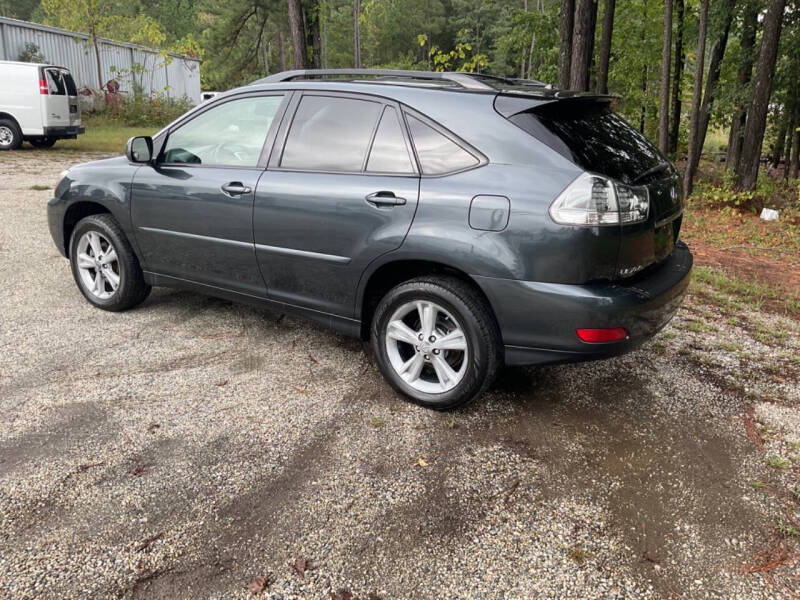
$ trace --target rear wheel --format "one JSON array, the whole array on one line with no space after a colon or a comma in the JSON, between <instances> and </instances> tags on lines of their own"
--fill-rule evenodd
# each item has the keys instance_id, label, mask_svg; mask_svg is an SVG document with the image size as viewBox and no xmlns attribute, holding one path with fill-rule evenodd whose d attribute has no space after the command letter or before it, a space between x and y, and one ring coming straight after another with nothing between
<instances>
[{"instance_id":1,"label":"rear wheel","mask_svg":"<svg viewBox=\"0 0 800 600\"><path fill-rule=\"evenodd\" d=\"M440 410L450 409L463 405L480 395L492 383L501 362L500 339L495 321L486 302L471 286L454 277L424 277L402 283L388 292L378 305L372 325L372 346L383 374L392 386L418 404Z\"/></svg>"},{"instance_id":2,"label":"rear wheel","mask_svg":"<svg viewBox=\"0 0 800 600\"><path fill-rule=\"evenodd\" d=\"M19 148L22 142L22 134L16 122L10 119L0 119L0 150L11 150Z\"/></svg>"},{"instance_id":3,"label":"rear wheel","mask_svg":"<svg viewBox=\"0 0 800 600\"><path fill-rule=\"evenodd\" d=\"M58 138L46 137L39 138L32 138L28 140L34 148L40 148L44 149L52 147L56 142Z\"/></svg>"},{"instance_id":4,"label":"rear wheel","mask_svg":"<svg viewBox=\"0 0 800 600\"><path fill-rule=\"evenodd\" d=\"M99 308L111 311L122 311L141 303L150 293L151 287L145 283L138 260L127 239L114 218L108 214L89 215L79 221L72 233L70 248L70 260L74 278L80 290L89 302Z\"/></svg>"}]
</instances>

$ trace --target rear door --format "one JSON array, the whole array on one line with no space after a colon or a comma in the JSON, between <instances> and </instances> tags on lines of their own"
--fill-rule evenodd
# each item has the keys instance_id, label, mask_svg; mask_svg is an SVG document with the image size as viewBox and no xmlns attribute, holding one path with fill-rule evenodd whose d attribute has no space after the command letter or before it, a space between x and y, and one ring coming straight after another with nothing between
<instances>
[{"instance_id":1,"label":"rear door","mask_svg":"<svg viewBox=\"0 0 800 600\"><path fill-rule=\"evenodd\" d=\"M69 125L73 126L80 125L80 117L77 90L73 77L68 69L62 68L61 70L62 78L64 82L68 101L69 121Z\"/></svg>"},{"instance_id":2,"label":"rear door","mask_svg":"<svg viewBox=\"0 0 800 600\"><path fill-rule=\"evenodd\" d=\"M69 98L66 83L64 79L62 69L55 67L41 67L41 77L46 85L47 93L42 95L42 119L44 127L66 127L70 125L70 117Z\"/></svg>"},{"instance_id":3,"label":"rear door","mask_svg":"<svg viewBox=\"0 0 800 600\"><path fill-rule=\"evenodd\" d=\"M266 165L265 146L270 148L274 135L274 128L284 107L285 95L279 93L271 95L253 94L225 99L212 105L171 129L156 164L141 166L134 175L131 192L131 209L136 238L144 256L145 269L150 272L261 297L266 295L265 285L256 261L253 238L253 207L254 191Z\"/></svg>"},{"instance_id":4,"label":"rear door","mask_svg":"<svg viewBox=\"0 0 800 600\"><path fill-rule=\"evenodd\" d=\"M419 189L419 177L399 105L366 95L306 92L297 95L281 129L267 172L260 180L256 191L254 213L254 233L257 258L267 284L269 297L287 303L345 316L353 316L357 283L366 266L377 257L400 246L411 224L416 208Z\"/></svg>"}]
</instances>

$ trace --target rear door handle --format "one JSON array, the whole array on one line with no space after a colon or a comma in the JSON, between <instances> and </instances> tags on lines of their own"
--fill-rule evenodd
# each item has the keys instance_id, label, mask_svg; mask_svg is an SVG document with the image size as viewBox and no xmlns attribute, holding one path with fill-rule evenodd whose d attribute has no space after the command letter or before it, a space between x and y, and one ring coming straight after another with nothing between
<instances>
[{"instance_id":1,"label":"rear door handle","mask_svg":"<svg viewBox=\"0 0 800 600\"><path fill-rule=\"evenodd\" d=\"M397 197L392 191L379 191L367 195L366 198L367 202L377 207L386 206L397 206L406 204L406 199L401 197Z\"/></svg>"},{"instance_id":2,"label":"rear door handle","mask_svg":"<svg viewBox=\"0 0 800 600\"><path fill-rule=\"evenodd\" d=\"M240 182L230 182L221 186L221 190L230 196L234 196L239 195L250 193L252 191L250 187L244 185Z\"/></svg>"}]
</instances>

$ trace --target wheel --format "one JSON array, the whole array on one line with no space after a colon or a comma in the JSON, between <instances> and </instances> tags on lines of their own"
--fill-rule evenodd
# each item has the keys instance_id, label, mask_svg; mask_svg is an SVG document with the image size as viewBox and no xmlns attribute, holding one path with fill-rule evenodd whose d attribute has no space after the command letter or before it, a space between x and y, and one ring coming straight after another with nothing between
<instances>
[{"instance_id":1,"label":"wheel","mask_svg":"<svg viewBox=\"0 0 800 600\"><path fill-rule=\"evenodd\" d=\"M420 405L439 410L447 410L463 405L480 395L492 382L501 363L501 347L499 331L488 304L472 287L457 278L430 276L407 281L391 289L379 302L372 324L371 339L374 352L383 375L395 389Z\"/></svg>"},{"instance_id":2,"label":"wheel","mask_svg":"<svg viewBox=\"0 0 800 600\"><path fill-rule=\"evenodd\" d=\"M117 221L109 214L89 215L78 222L73 231L70 243L70 259L73 276L80 290L89 302L99 308L111 311L122 311L141 303L150 293L151 287L145 283L138 260Z\"/></svg>"},{"instance_id":3,"label":"wheel","mask_svg":"<svg viewBox=\"0 0 800 600\"><path fill-rule=\"evenodd\" d=\"M19 148L22 142L22 134L16 122L11 119L0 119L0 150L11 150Z\"/></svg>"},{"instance_id":4,"label":"wheel","mask_svg":"<svg viewBox=\"0 0 800 600\"><path fill-rule=\"evenodd\" d=\"M41 149L51 148L56 142L58 138L44 137L38 138L32 138L28 140L30 144L36 148L43 148Z\"/></svg>"}]
</instances>

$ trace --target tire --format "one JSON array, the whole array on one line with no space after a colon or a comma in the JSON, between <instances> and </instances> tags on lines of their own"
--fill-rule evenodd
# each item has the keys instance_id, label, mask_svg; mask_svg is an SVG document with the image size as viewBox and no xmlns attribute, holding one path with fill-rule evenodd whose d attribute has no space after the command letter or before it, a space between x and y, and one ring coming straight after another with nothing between
<instances>
[{"instance_id":1,"label":"tire","mask_svg":"<svg viewBox=\"0 0 800 600\"><path fill-rule=\"evenodd\" d=\"M98 214L88 216L79 221L73 231L70 242L70 260L73 276L84 297L93 305L104 310L113 311L123 311L139 304L149 295L151 288L144 280L139 262L131 246L116 220L109 214ZM107 260L109 246L113 248L116 259Z\"/></svg>"},{"instance_id":2,"label":"tire","mask_svg":"<svg viewBox=\"0 0 800 600\"><path fill-rule=\"evenodd\" d=\"M0 150L13 150L19 148L22 142L22 133L17 123L12 119L0 119Z\"/></svg>"},{"instance_id":3,"label":"tire","mask_svg":"<svg viewBox=\"0 0 800 600\"><path fill-rule=\"evenodd\" d=\"M47 137L42 137L38 138L32 138L28 140L31 145L36 148L44 149L51 148L56 142L58 138Z\"/></svg>"},{"instance_id":4,"label":"tire","mask_svg":"<svg viewBox=\"0 0 800 600\"><path fill-rule=\"evenodd\" d=\"M371 343L381 372L393 388L419 405L438 410L450 410L468 403L482 394L493 381L502 362L500 333L492 312L484 298L471 286L459 279L447 276L425 276L401 283L389 291L379 302L371 326ZM426 330L432 333L429 337L419 340ZM438 348L439 344L448 348Z\"/></svg>"}]
</instances>

